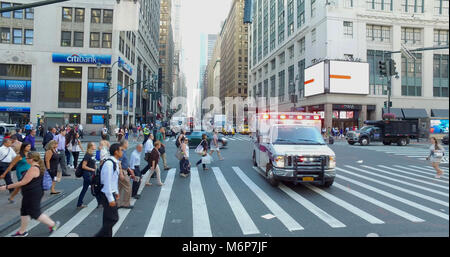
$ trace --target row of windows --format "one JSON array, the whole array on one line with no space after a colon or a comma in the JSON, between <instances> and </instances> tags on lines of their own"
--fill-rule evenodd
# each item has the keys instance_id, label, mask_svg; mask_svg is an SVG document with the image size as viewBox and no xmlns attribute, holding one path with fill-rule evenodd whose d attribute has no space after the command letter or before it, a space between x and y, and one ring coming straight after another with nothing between
<instances>
[{"instance_id":1,"label":"row of windows","mask_svg":"<svg viewBox=\"0 0 450 257\"><path fill-rule=\"evenodd\" d=\"M62 31L61 36L61 47L84 47L84 32L68 31ZM90 48L112 48L112 33L90 32Z\"/></svg>"},{"instance_id":2,"label":"row of windows","mask_svg":"<svg viewBox=\"0 0 450 257\"><path fill-rule=\"evenodd\" d=\"M5 44L29 45L33 45L34 31L33 29L12 28L6 27L0 27L0 43Z\"/></svg>"},{"instance_id":3,"label":"row of windows","mask_svg":"<svg viewBox=\"0 0 450 257\"><path fill-rule=\"evenodd\" d=\"M67 22L72 22L83 23L85 20L85 9L83 8L75 8L63 7L62 10L62 21ZM105 9L91 9L91 23L97 24L101 23L108 24L112 24L113 22L113 10Z\"/></svg>"},{"instance_id":4,"label":"row of windows","mask_svg":"<svg viewBox=\"0 0 450 257\"><path fill-rule=\"evenodd\" d=\"M5 12L1 13L1 17L6 18L22 19L26 19L30 20L34 19L34 9L32 8L28 8L24 10L17 10L13 12ZM6 8L15 6L19 6L22 4L14 4L6 2L2 2L0 6L2 7L0 8Z\"/></svg>"}]
</instances>

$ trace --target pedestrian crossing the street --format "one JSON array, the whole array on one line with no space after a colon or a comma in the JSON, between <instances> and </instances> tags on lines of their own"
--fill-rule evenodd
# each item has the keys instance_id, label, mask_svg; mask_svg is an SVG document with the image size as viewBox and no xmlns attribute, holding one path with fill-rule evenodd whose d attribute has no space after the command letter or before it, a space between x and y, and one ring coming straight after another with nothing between
<instances>
[{"instance_id":1,"label":"pedestrian crossing the street","mask_svg":"<svg viewBox=\"0 0 450 257\"><path fill-rule=\"evenodd\" d=\"M133 209L119 209L119 221L113 229L113 235L122 236L131 228L142 228L142 237L159 237L167 235L167 227L175 209L173 199L183 198L191 208L184 212L190 212L189 219L183 221L189 224L190 229L183 234L178 232L175 236L211 237L220 235L216 229L222 226L235 226L239 231L234 233L243 236L264 236L274 234L292 235L299 236L315 230L321 231L350 228L364 224L375 226L390 226L405 223L413 224L430 222L434 224L445 223L448 227L449 213L449 187L448 168L443 168L445 175L439 179L434 178L435 172L431 167L423 165L356 165L340 165L336 170L337 176L332 188L324 188L318 185L308 184L295 186L288 183L282 183L277 187L270 186L254 169L235 166L227 167L218 167L212 166L210 170L204 171L193 167L188 179L177 176L177 168L163 173L163 187L145 187L142 182L139 191L142 200L132 199ZM81 189L80 187L72 193L66 196L44 211L50 218L73 207L73 216L61 220L61 227L48 236L55 237L65 237L81 226L90 218L96 217L97 226L85 226L92 230L82 232L81 236L93 236L101 226L101 210L96 210L97 202L92 196L86 208L75 212L76 199ZM30 236L42 236L42 225L35 221L31 221L29 227ZM224 201L212 206L210 200L213 194L222 194ZM147 200L142 198L155 196L151 212L144 208ZM226 219L214 216L220 213L230 213ZM17 232L17 227L4 236ZM185 183L186 187L180 188L178 183ZM146 182L149 173L141 179Z\"/></svg>"},{"instance_id":2,"label":"pedestrian crossing the street","mask_svg":"<svg viewBox=\"0 0 450 257\"><path fill-rule=\"evenodd\" d=\"M426 160L430 152L428 148L421 147L417 147L410 145L401 147L399 146L389 146L371 145L362 147L358 145L354 146L350 146L356 148L376 151L394 155L407 157L416 159L421 160ZM445 155L442 159L441 163L449 163L449 147L444 147L445 151Z\"/></svg>"}]
</instances>

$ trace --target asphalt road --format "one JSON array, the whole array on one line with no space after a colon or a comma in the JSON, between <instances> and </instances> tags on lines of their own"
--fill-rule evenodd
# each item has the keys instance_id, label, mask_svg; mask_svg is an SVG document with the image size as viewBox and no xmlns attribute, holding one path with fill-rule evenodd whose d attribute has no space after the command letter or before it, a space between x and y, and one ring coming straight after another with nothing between
<instances>
[{"instance_id":1,"label":"asphalt road","mask_svg":"<svg viewBox=\"0 0 450 257\"><path fill-rule=\"evenodd\" d=\"M411 236L417 237L430 236L449 236L449 190L448 167L443 165L446 175L441 179L435 179L431 166L419 156L426 146L392 146L388 149L381 145L374 145L369 147L351 146L341 141L330 147L336 152L338 165L336 183L330 188L300 185L282 184L277 188L270 186L260 174L255 171L251 163L252 144L247 136L238 135L230 139L228 147L222 150L225 161L214 161L208 171L203 171L200 166L196 169L195 164L200 157L191 149L192 174L187 178L179 177L178 162L174 156L175 144L171 139L166 142L169 165L175 169L161 172L165 186L144 187L141 183L142 195L132 210L119 209L120 219L114 229L114 237L141 237L146 236L161 237L248 237L304 237L319 237L339 236L364 237L372 233L382 237ZM65 196L46 209L53 219L61 221L61 228L51 236L72 236L91 237L100 229L102 220L102 209L95 209L96 203L88 191L84 203L90 206L80 211L76 209L76 201L83 181L72 176L58 184L58 188L64 190ZM30 237L49 237L48 229L43 224L31 223ZM18 230L17 225L0 235L7 236ZM399 155L394 153L403 153L410 150L412 154Z\"/></svg>"}]
</instances>

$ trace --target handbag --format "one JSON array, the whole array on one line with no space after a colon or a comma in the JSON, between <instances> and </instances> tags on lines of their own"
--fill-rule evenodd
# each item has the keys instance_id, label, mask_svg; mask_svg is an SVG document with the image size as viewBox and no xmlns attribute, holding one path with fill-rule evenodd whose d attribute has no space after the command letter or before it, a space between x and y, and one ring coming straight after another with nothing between
<instances>
[{"instance_id":1,"label":"handbag","mask_svg":"<svg viewBox=\"0 0 450 257\"><path fill-rule=\"evenodd\" d=\"M436 152L435 150L434 155L434 157L441 158L444 156L444 153L439 151L440 152Z\"/></svg>"},{"instance_id":2,"label":"handbag","mask_svg":"<svg viewBox=\"0 0 450 257\"><path fill-rule=\"evenodd\" d=\"M44 174L42 182L42 186L44 191L50 190L52 185L52 179L48 171L46 170Z\"/></svg>"},{"instance_id":3,"label":"handbag","mask_svg":"<svg viewBox=\"0 0 450 257\"><path fill-rule=\"evenodd\" d=\"M178 148L176 153L175 156L178 160L182 160L184 156L182 150L181 152L181 148Z\"/></svg>"},{"instance_id":4,"label":"handbag","mask_svg":"<svg viewBox=\"0 0 450 257\"><path fill-rule=\"evenodd\" d=\"M100 161L100 158L101 154L100 156L101 151L100 150L96 150L95 160L96 159L98 161Z\"/></svg>"},{"instance_id":5,"label":"handbag","mask_svg":"<svg viewBox=\"0 0 450 257\"><path fill-rule=\"evenodd\" d=\"M210 164L211 162L211 157L208 153L206 156L202 157L202 164Z\"/></svg>"},{"instance_id":6,"label":"handbag","mask_svg":"<svg viewBox=\"0 0 450 257\"><path fill-rule=\"evenodd\" d=\"M82 177L83 175L82 162L80 162L77 167L75 171L75 176L78 178Z\"/></svg>"},{"instance_id":7,"label":"handbag","mask_svg":"<svg viewBox=\"0 0 450 257\"><path fill-rule=\"evenodd\" d=\"M195 150L195 153L199 154L203 154L204 150L203 146L200 144L199 144Z\"/></svg>"}]
</instances>

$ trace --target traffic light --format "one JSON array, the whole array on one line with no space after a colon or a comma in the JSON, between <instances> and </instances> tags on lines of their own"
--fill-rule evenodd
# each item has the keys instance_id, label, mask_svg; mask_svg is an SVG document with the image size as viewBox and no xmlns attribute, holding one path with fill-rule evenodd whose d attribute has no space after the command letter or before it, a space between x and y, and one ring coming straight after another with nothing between
<instances>
[{"instance_id":1,"label":"traffic light","mask_svg":"<svg viewBox=\"0 0 450 257\"><path fill-rule=\"evenodd\" d=\"M398 74L398 72L396 70L396 64L394 60L392 59L390 59L389 62L389 72L390 76L394 76Z\"/></svg>"},{"instance_id":2,"label":"traffic light","mask_svg":"<svg viewBox=\"0 0 450 257\"><path fill-rule=\"evenodd\" d=\"M386 61L379 61L379 75L382 76L387 76L387 72Z\"/></svg>"},{"instance_id":3,"label":"traffic light","mask_svg":"<svg viewBox=\"0 0 450 257\"><path fill-rule=\"evenodd\" d=\"M111 68L108 68L107 70L106 81L107 79L107 84L110 88L111 84L112 76L112 72Z\"/></svg>"},{"instance_id":4,"label":"traffic light","mask_svg":"<svg viewBox=\"0 0 450 257\"><path fill-rule=\"evenodd\" d=\"M387 105L387 101L384 101L384 108L388 108ZM389 106L391 109L392 105L392 101L389 102Z\"/></svg>"}]
</instances>

